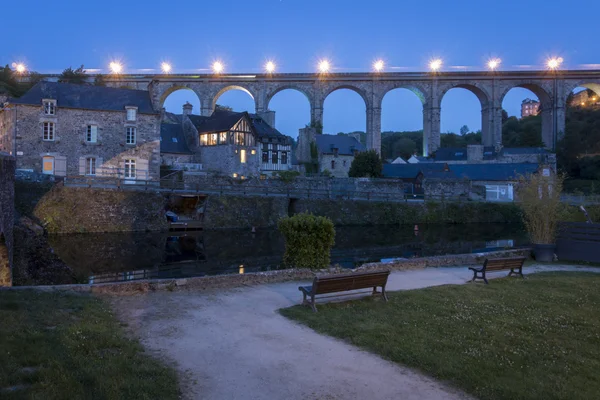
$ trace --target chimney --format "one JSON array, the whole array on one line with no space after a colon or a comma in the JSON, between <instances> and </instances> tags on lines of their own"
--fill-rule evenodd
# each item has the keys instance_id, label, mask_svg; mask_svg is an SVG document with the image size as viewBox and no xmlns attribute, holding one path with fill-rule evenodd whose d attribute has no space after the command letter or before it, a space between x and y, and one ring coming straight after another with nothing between
<instances>
[{"instance_id":1,"label":"chimney","mask_svg":"<svg viewBox=\"0 0 600 400\"><path fill-rule=\"evenodd\" d=\"M468 145L467 148L467 161L471 163L473 163L482 162L483 160L484 146L482 145Z\"/></svg>"},{"instance_id":2,"label":"chimney","mask_svg":"<svg viewBox=\"0 0 600 400\"><path fill-rule=\"evenodd\" d=\"M192 115L193 105L188 102L185 102L187 103L183 105L183 115Z\"/></svg>"}]
</instances>

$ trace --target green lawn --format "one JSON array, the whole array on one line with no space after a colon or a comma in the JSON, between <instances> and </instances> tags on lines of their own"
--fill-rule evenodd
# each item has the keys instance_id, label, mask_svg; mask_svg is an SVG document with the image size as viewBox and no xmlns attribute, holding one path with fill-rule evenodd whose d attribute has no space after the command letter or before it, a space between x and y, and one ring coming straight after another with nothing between
<instances>
[{"instance_id":1,"label":"green lawn","mask_svg":"<svg viewBox=\"0 0 600 400\"><path fill-rule=\"evenodd\" d=\"M171 399L179 399L179 390L175 371L146 354L139 343L126 337L120 324L103 301L88 295L49 293L34 291L0 291L0 398L4 400L15 399Z\"/></svg>"},{"instance_id":2,"label":"green lawn","mask_svg":"<svg viewBox=\"0 0 600 400\"><path fill-rule=\"evenodd\" d=\"M556 272L530 275L524 279L499 279L490 281L490 285L476 284L443 286L418 290L389 293L389 304L373 298L318 306L319 313L313 313L308 307L297 306L281 310L281 314L305 324L319 332L340 338L395 362L419 369L436 378L447 381L482 399L600 399L600 274Z\"/></svg>"}]
</instances>

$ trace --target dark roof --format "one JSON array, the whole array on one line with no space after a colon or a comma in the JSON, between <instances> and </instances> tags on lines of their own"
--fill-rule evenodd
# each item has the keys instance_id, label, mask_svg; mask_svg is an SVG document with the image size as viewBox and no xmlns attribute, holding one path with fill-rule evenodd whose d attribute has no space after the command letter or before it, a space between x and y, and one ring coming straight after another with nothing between
<instances>
[{"instance_id":1,"label":"dark roof","mask_svg":"<svg viewBox=\"0 0 600 400\"><path fill-rule=\"evenodd\" d=\"M9 103L32 105L41 105L43 99L53 99L57 101L57 107L94 110L115 111L124 111L127 106L138 107L138 113L145 114L157 114L152 105L149 91L95 86L42 81L33 86L28 92L19 98L11 99Z\"/></svg>"},{"instance_id":2,"label":"dark roof","mask_svg":"<svg viewBox=\"0 0 600 400\"><path fill-rule=\"evenodd\" d=\"M285 135L284 135L275 128L268 124L263 118L258 115L254 114L249 114L254 129L260 140L261 139L266 138L270 138L277 139L281 141L285 141L287 143L291 143L291 138Z\"/></svg>"},{"instance_id":3,"label":"dark roof","mask_svg":"<svg viewBox=\"0 0 600 400\"><path fill-rule=\"evenodd\" d=\"M483 163L479 164L454 164L450 166L450 170L455 174L457 178L461 178L478 181L512 181L517 180L520 175L526 176L525 175L537 172L538 168L538 164L530 163L498 163L488 164Z\"/></svg>"},{"instance_id":4,"label":"dark roof","mask_svg":"<svg viewBox=\"0 0 600 400\"><path fill-rule=\"evenodd\" d=\"M421 171L425 175L432 172L443 172L447 165L444 163L417 163L415 164L383 164L383 176L389 178L394 178L409 179L416 178Z\"/></svg>"},{"instance_id":5,"label":"dark roof","mask_svg":"<svg viewBox=\"0 0 600 400\"><path fill-rule=\"evenodd\" d=\"M161 123L161 136L160 149L161 153L191 154L193 154L188 147L184 133L181 124L165 123Z\"/></svg>"},{"instance_id":6,"label":"dark roof","mask_svg":"<svg viewBox=\"0 0 600 400\"><path fill-rule=\"evenodd\" d=\"M198 131L198 133L217 132L222 132L231 130L235 126L238 121L244 117L249 117L248 112L234 112L223 110L216 110L210 117L191 115L188 116Z\"/></svg>"},{"instance_id":7,"label":"dark roof","mask_svg":"<svg viewBox=\"0 0 600 400\"><path fill-rule=\"evenodd\" d=\"M438 148L435 152L435 158L434 156L435 161L454 161L467 160L467 148Z\"/></svg>"},{"instance_id":8,"label":"dark roof","mask_svg":"<svg viewBox=\"0 0 600 400\"><path fill-rule=\"evenodd\" d=\"M546 154L550 153L549 151L543 148L534 148L528 147L530 148L503 148L502 150L502 154L513 155L517 155L538 154Z\"/></svg>"},{"instance_id":9,"label":"dark roof","mask_svg":"<svg viewBox=\"0 0 600 400\"><path fill-rule=\"evenodd\" d=\"M320 153L331 154L334 148L338 148L338 154L343 155L353 155L355 150L358 151L363 151L367 148L354 137L343 135L339 135L317 134L315 137L317 147Z\"/></svg>"}]
</instances>

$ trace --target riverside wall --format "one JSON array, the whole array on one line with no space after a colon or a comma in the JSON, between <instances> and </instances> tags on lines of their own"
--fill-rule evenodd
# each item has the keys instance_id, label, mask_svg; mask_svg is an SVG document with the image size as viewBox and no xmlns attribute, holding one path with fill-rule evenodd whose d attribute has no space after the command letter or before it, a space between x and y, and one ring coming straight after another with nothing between
<instances>
[{"instance_id":1,"label":"riverside wall","mask_svg":"<svg viewBox=\"0 0 600 400\"><path fill-rule=\"evenodd\" d=\"M15 162L14 158L4 153L0 153L0 286L12 286L13 244L14 206L14 188Z\"/></svg>"}]
</instances>

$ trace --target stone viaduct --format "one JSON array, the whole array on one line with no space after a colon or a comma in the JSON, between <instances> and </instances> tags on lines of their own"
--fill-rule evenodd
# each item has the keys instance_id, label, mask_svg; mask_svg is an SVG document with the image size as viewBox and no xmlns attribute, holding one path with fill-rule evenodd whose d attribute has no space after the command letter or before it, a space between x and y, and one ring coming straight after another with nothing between
<instances>
[{"instance_id":1,"label":"stone viaduct","mask_svg":"<svg viewBox=\"0 0 600 400\"><path fill-rule=\"evenodd\" d=\"M542 119L542 137L547 149L556 149L556 142L564 135L566 97L577 87L586 87L600 94L600 70L557 70L551 71L442 72L361 73L299 74L295 73L265 74L181 75L177 74L157 75L105 75L106 84L113 86L126 86L150 91L155 107L160 110L168 95L179 89L193 90L201 101L201 115L211 115L220 95L230 90L242 90L254 98L256 114L261 114L269 110L269 101L279 92L288 89L297 90L306 96L310 104L312 123L322 125L324 102L328 95L339 89L350 89L359 94L366 104L366 119L367 147L379 151L381 146L381 104L386 93L397 88L406 88L416 93L423 105L424 156L440 147L440 115L442 98L451 88L464 88L475 94L481 103L483 145L500 147L502 139L502 101L509 90L518 86L530 90L540 99Z\"/></svg>"}]
</instances>

